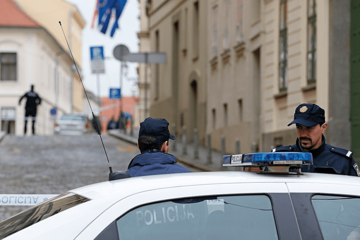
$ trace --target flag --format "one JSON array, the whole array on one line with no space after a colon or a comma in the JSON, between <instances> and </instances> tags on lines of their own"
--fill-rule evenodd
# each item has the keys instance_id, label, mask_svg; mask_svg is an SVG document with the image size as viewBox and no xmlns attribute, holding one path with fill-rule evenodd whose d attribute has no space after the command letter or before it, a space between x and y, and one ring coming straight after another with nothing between
<instances>
[{"instance_id":1,"label":"flag","mask_svg":"<svg viewBox=\"0 0 360 240\"><path fill-rule=\"evenodd\" d=\"M109 23L113 7L114 7L115 1L116 0L99 0L99 5L98 9L99 13L99 24L98 26L101 32L105 34L107 30Z\"/></svg>"},{"instance_id":2,"label":"flag","mask_svg":"<svg viewBox=\"0 0 360 240\"><path fill-rule=\"evenodd\" d=\"M114 3L115 13L115 21L111 30L110 36L113 37L116 29L120 28L119 27L118 21L121 15L127 1L128 0L116 0L115 5Z\"/></svg>"},{"instance_id":3,"label":"flag","mask_svg":"<svg viewBox=\"0 0 360 240\"><path fill-rule=\"evenodd\" d=\"M98 14L98 10L99 0L96 0L95 10L94 13L91 26L92 30L94 27L96 18Z\"/></svg>"}]
</instances>

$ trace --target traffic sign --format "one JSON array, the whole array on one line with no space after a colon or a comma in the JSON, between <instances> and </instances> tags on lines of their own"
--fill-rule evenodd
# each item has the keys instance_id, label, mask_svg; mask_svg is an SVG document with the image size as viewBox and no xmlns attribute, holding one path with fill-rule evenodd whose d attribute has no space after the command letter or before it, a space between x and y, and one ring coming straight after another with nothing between
<instances>
[{"instance_id":1,"label":"traffic sign","mask_svg":"<svg viewBox=\"0 0 360 240\"><path fill-rule=\"evenodd\" d=\"M120 88L110 88L110 92L109 97L111 99L120 99L121 97L121 93Z\"/></svg>"},{"instance_id":2,"label":"traffic sign","mask_svg":"<svg viewBox=\"0 0 360 240\"><path fill-rule=\"evenodd\" d=\"M141 53L130 53L128 54L123 58L125 61L143 63L156 63L160 64L162 63L166 63L166 53L162 52L143 52L145 53L139 52Z\"/></svg>"},{"instance_id":3,"label":"traffic sign","mask_svg":"<svg viewBox=\"0 0 360 240\"><path fill-rule=\"evenodd\" d=\"M93 73L105 73L105 69L104 62L105 58L104 57L104 50L102 46L98 46L94 47L90 47L91 66L92 72Z\"/></svg>"},{"instance_id":4,"label":"traffic sign","mask_svg":"<svg viewBox=\"0 0 360 240\"><path fill-rule=\"evenodd\" d=\"M124 61L123 57L124 58L128 53L129 55L129 50L125 45L119 44L121 45L118 45L114 48L113 53L114 57L118 60L120 61Z\"/></svg>"},{"instance_id":5,"label":"traffic sign","mask_svg":"<svg viewBox=\"0 0 360 240\"><path fill-rule=\"evenodd\" d=\"M53 116L57 115L57 109L55 107L50 110L50 114Z\"/></svg>"}]
</instances>

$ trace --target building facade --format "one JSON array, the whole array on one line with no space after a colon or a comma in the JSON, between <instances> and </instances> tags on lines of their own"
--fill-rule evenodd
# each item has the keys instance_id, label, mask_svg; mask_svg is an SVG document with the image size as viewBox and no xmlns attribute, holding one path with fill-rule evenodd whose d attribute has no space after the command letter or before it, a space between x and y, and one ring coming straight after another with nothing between
<instances>
[{"instance_id":1,"label":"building facade","mask_svg":"<svg viewBox=\"0 0 360 240\"><path fill-rule=\"evenodd\" d=\"M151 94L150 116L168 115L171 121L180 127L186 125L189 135L193 128L205 127L201 137L203 144L207 133L211 136L213 149L221 150L221 142L225 139L226 152L233 153L237 152L236 142L240 142L240 152L268 151L273 147L295 143L296 131L294 126L286 126L292 121L295 108L302 103L316 103L325 109L326 117L329 127L326 133L327 142L343 148L353 149L356 157L360 157L360 149L356 140L357 123L356 95L357 89L356 71L350 72L357 60L354 52L357 48L351 39L357 35L356 14L356 0L335 1L321 0L307 0L303 1L291 0L214 0L208 1L196 0L180 1L146 1L151 6L150 23L150 46L155 51L157 46L168 54L168 63L155 69L152 65ZM196 49L197 38L201 41ZM194 82L196 86L196 92L192 88ZM349 62L352 55L353 61ZM195 81L189 79L200 79Z\"/></svg>"},{"instance_id":2,"label":"building facade","mask_svg":"<svg viewBox=\"0 0 360 240\"><path fill-rule=\"evenodd\" d=\"M57 107L59 116L62 113L69 113L74 104L81 112L82 102L82 95L81 93L80 103L73 104L72 99L77 102L76 97L72 98L71 94L73 86L72 81L73 72L71 68L73 65L72 60L68 52L52 34L40 23L33 18L20 4L10 0L1 0L0 29L0 44L1 64L0 69L1 73L0 86L1 130L5 131L11 134L23 135L24 126L25 100L19 106L18 102L20 97L26 92L30 90L30 86L34 84L35 90L42 99L42 103L38 106L36 124L36 134L53 134L55 118L50 114L50 110ZM28 129L31 129L31 120L28 124Z\"/></svg>"},{"instance_id":3,"label":"building facade","mask_svg":"<svg viewBox=\"0 0 360 240\"><path fill-rule=\"evenodd\" d=\"M198 131L198 137L201 143L205 144L206 116L206 65L207 60L206 56L207 40L206 34L207 10L207 5L208 1L187 1L183 0L165 1L166 0L152 1L145 1L147 9L149 21L150 52L164 52L168 55L166 64L151 64L151 73L148 77L150 83L150 103L149 112L150 116L160 118L166 118L169 122L171 128L175 128L175 133L179 138L185 126L186 128L187 141L193 141L194 129ZM140 72L140 82L142 76Z\"/></svg>"}]
</instances>

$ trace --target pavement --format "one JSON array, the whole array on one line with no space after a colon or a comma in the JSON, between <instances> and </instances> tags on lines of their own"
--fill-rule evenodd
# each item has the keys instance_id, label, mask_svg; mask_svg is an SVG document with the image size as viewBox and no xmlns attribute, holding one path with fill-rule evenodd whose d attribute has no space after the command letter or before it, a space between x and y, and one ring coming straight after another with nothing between
<instances>
[{"instance_id":1,"label":"pavement","mask_svg":"<svg viewBox=\"0 0 360 240\"><path fill-rule=\"evenodd\" d=\"M207 158L207 147L199 146L198 154L198 158L195 158L195 150L193 142L186 145L186 155L183 151L183 146L180 139L176 140L170 140L170 148L169 153L175 156L180 164L193 168L198 169L201 171L222 171L231 170L226 168L222 167L222 156L220 152L214 151L211 152L212 157L211 158L211 163ZM108 135L122 140L132 144L136 146L137 142L137 137L138 135L136 131L132 136L128 130L126 133L117 129L115 130L109 130ZM173 148L175 144L175 149Z\"/></svg>"}]
</instances>

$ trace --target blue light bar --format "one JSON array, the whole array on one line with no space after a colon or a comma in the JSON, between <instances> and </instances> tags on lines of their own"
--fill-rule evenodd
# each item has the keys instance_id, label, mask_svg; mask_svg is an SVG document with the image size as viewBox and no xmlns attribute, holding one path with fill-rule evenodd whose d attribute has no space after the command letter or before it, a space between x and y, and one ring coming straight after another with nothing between
<instances>
[{"instance_id":1,"label":"blue light bar","mask_svg":"<svg viewBox=\"0 0 360 240\"><path fill-rule=\"evenodd\" d=\"M251 153L247 154L227 155L223 156L223 166L269 166L290 165L304 165L304 164L308 165L313 163L313 158L311 153L303 152L267 152L265 153Z\"/></svg>"}]
</instances>

